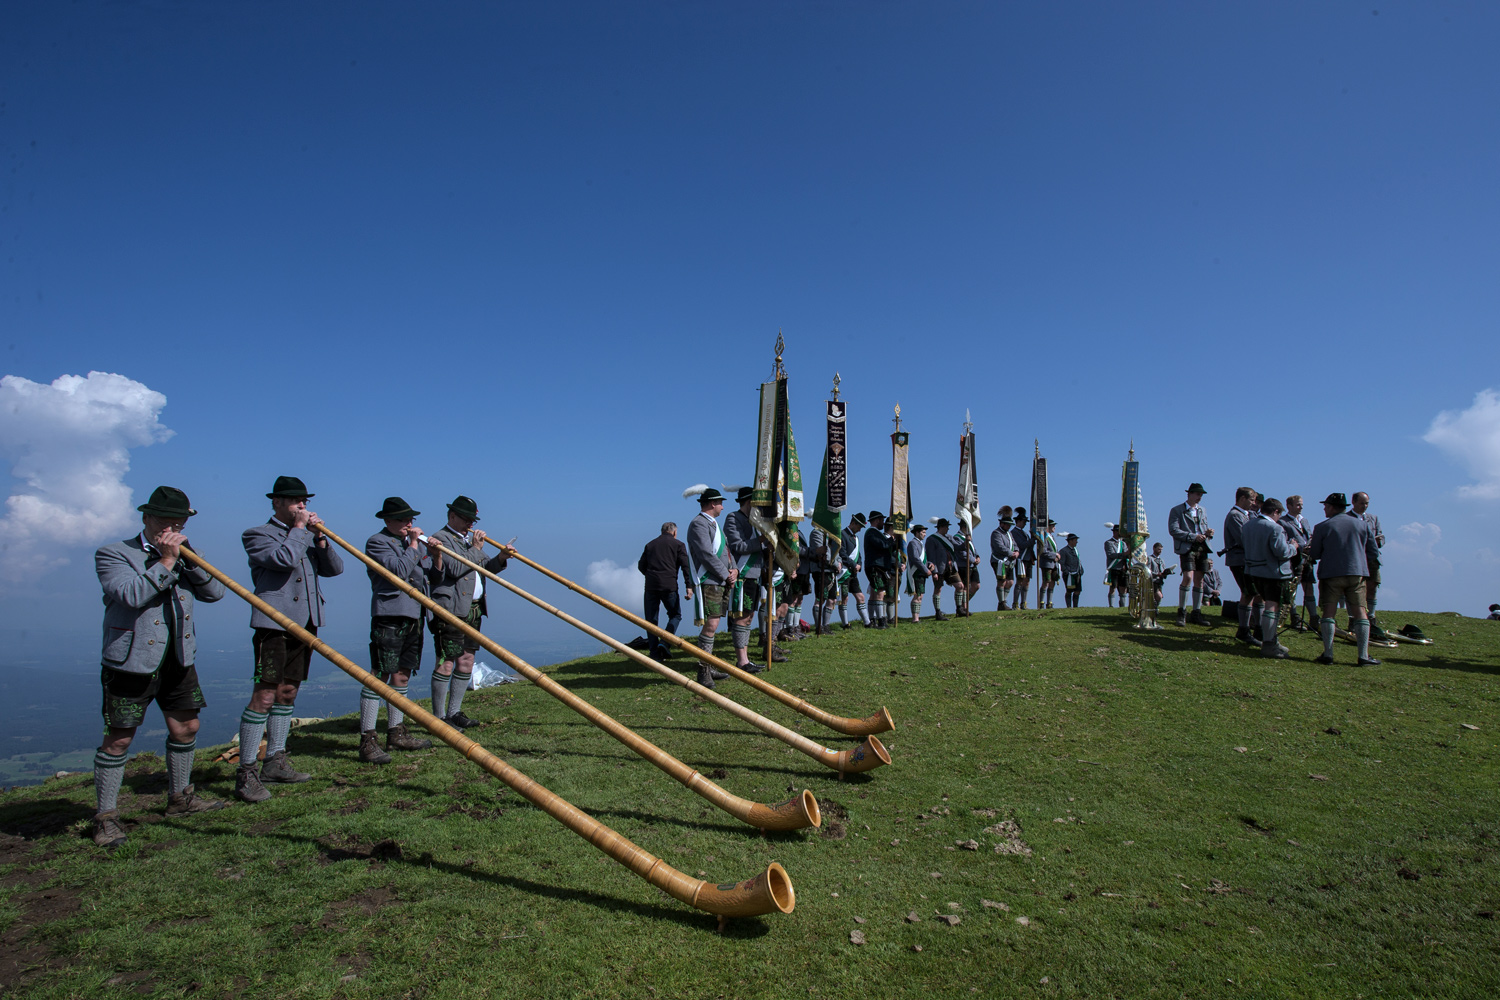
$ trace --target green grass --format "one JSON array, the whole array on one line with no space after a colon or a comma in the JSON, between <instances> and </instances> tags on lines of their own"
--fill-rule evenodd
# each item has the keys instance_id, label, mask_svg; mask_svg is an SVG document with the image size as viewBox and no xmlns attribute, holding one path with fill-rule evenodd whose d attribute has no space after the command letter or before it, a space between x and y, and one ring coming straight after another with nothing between
<instances>
[{"instance_id":1,"label":"green grass","mask_svg":"<svg viewBox=\"0 0 1500 1000\"><path fill-rule=\"evenodd\" d=\"M1352 647L1340 645L1336 667L1314 666L1314 639L1292 636L1293 661L1263 661L1233 645L1230 627L1133 633L1118 612L1090 610L996 615L800 642L769 678L829 710L857 717L889 705L899 729L884 736L895 763L849 782L617 656L598 656L553 668L555 678L701 771L725 769L725 788L771 804L806 786L846 829L762 836L721 814L530 685L472 693L464 709L487 724L470 733L515 766L672 865L715 882L746 878L780 860L798 891L794 914L735 921L719 936L713 919L665 897L443 746L376 769L355 762L356 733L347 718L294 731L290 750L314 781L275 789L273 800L178 821L161 818L164 766L153 756L132 763L121 808L134 825L128 845L110 857L86 839L92 787L87 774L0 796L0 849L0 988L37 998L139 996L508 997L1356 996L1493 996L1500 992L1500 818L1496 745L1500 628L1454 615L1384 614L1387 626L1416 621L1438 644L1379 651L1382 667L1354 668ZM719 686L757 710L835 747L852 744L731 681ZM1032 854L998 854L987 826L1012 818ZM231 792L231 766L200 765L199 786L218 796Z\"/></svg>"}]
</instances>

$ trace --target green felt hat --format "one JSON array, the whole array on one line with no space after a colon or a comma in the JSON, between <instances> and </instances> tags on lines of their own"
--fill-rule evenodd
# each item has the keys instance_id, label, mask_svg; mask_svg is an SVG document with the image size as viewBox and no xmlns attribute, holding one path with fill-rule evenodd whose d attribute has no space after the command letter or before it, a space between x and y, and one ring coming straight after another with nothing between
<instances>
[{"instance_id":1,"label":"green felt hat","mask_svg":"<svg viewBox=\"0 0 1500 1000\"><path fill-rule=\"evenodd\" d=\"M181 490L167 486L159 486L151 494L147 502L137 507L138 511L160 517L190 517L196 515L197 511L191 508L187 495Z\"/></svg>"},{"instance_id":2,"label":"green felt hat","mask_svg":"<svg viewBox=\"0 0 1500 1000\"><path fill-rule=\"evenodd\" d=\"M413 509L402 498L393 496L385 499L382 509L376 513L376 517L382 519L395 519L400 520L419 516L421 512Z\"/></svg>"},{"instance_id":3,"label":"green felt hat","mask_svg":"<svg viewBox=\"0 0 1500 1000\"><path fill-rule=\"evenodd\" d=\"M477 504L473 499L466 496L460 495L451 503L447 504L447 509L465 519L477 522L480 518L477 512Z\"/></svg>"}]
</instances>

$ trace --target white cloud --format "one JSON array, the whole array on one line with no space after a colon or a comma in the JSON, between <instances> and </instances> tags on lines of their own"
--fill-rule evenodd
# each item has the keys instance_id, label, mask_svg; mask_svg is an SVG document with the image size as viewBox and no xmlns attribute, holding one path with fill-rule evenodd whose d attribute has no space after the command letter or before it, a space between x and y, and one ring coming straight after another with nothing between
<instances>
[{"instance_id":1,"label":"white cloud","mask_svg":"<svg viewBox=\"0 0 1500 1000\"><path fill-rule=\"evenodd\" d=\"M1436 416L1423 438L1455 461L1465 466L1477 482L1459 488L1460 497L1476 499L1500 499L1500 396L1493 388L1478 392L1471 407L1462 411L1443 411Z\"/></svg>"},{"instance_id":2,"label":"white cloud","mask_svg":"<svg viewBox=\"0 0 1500 1000\"><path fill-rule=\"evenodd\" d=\"M13 581L67 561L67 549L98 544L110 538L124 536L136 522L131 490L122 480L129 468L129 449L166 440L174 433L157 420L167 397L140 383L117 374L91 372L85 377L65 374L47 386L10 374L0 379L0 458L10 462L12 476L23 483L7 498L5 516L0 521L0 574Z\"/></svg>"},{"instance_id":3,"label":"white cloud","mask_svg":"<svg viewBox=\"0 0 1500 1000\"><path fill-rule=\"evenodd\" d=\"M613 560L601 560L590 563L587 568L585 586L590 590L629 610L637 611L641 604L644 592L644 577L634 566L619 566Z\"/></svg>"}]
</instances>

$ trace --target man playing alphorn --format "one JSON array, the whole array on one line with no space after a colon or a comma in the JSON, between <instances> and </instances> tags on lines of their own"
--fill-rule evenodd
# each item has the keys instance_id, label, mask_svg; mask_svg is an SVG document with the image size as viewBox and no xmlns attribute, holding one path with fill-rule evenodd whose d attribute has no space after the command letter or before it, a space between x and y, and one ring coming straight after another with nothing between
<instances>
[{"instance_id":1,"label":"man playing alphorn","mask_svg":"<svg viewBox=\"0 0 1500 1000\"><path fill-rule=\"evenodd\" d=\"M247 529L242 536L256 595L283 615L315 635L324 622L324 599L317 580L342 574L343 562L326 537L311 530L322 520L306 506L313 495L297 477L278 476L269 494L273 513L268 523ZM286 742L300 684L308 678L312 649L286 632L278 623L254 607L251 617L255 662L253 691L240 723L240 760L236 775L235 794L245 802L259 802L271 797L263 782L296 783L306 781L311 775L295 770L287 757ZM263 733L267 741L264 764L256 771L257 754Z\"/></svg>"},{"instance_id":2,"label":"man playing alphorn","mask_svg":"<svg viewBox=\"0 0 1500 1000\"><path fill-rule=\"evenodd\" d=\"M225 588L202 569L179 555L189 544L182 532L193 511L183 491L162 485L140 507L143 529L137 536L98 548L95 559L105 605L101 676L106 733L93 761L96 802L93 839L99 846L114 849L127 840L116 806L128 750L152 700L158 704L167 725L168 816L183 815L222 808L229 803L197 794L191 780L200 712L205 703L194 665L196 644L193 618L195 599L209 604L223 597Z\"/></svg>"},{"instance_id":3,"label":"man playing alphorn","mask_svg":"<svg viewBox=\"0 0 1500 1000\"><path fill-rule=\"evenodd\" d=\"M370 642L372 673L405 698L412 675L419 673L423 643L422 625L426 612L422 605L373 568L366 569L372 588ZM422 533L413 520L419 513L399 497L387 497L376 517L384 520L384 527L365 542L364 552L377 563L425 595L429 594L433 559L420 540ZM387 701L386 750L380 749L375 733L381 699L372 689L361 687L359 708L361 739L358 758L364 763L387 764L392 760L387 750L421 750L432 746L431 740L409 736L401 709Z\"/></svg>"},{"instance_id":4,"label":"man playing alphorn","mask_svg":"<svg viewBox=\"0 0 1500 1000\"><path fill-rule=\"evenodd\" d=\"M428 624L434 636L436 666L431 681L433 715L461 730L475 726L477 722L462 712L461 705L472 675L474 655L480 647L478 640L466 632L434 616ZM477 572L452 557L432 552L431 595L433 601L478 631L487 610L482 579ZM512 550L502 546L496 556L486 560L484 544L486 533L472 526L480 519L474 499L461 495L448 505L448 522L432 535L432 541L493 573L504 571Z\"/></svg>"}]
</instances>

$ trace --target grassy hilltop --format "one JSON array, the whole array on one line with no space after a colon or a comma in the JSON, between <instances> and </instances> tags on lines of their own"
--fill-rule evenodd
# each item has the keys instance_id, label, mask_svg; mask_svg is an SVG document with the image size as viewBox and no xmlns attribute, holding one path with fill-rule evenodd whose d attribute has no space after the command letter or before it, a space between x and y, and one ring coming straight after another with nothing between
<instances>
[{"instance_id":1,"label":"grassy hilltop","mask_svg":"<svg viewBox=\"0 0 1500 1000\"><path fill-rule=\"evenodd\" d=\"M785 865L798 893L794 914L734 921L718 936L713 919L665 897L442 745L381 768L358 765L352 717L293 731L290 751L315 780L273 789L273 800L176 821L163 819L164 763L149 754L132 761L120 803L132 840L111 857L87 839L92 779L80 774L0 795L0 993L38 997L532 997L1335 996L1493 996L1500 993L1499 627L1454 615L1383 614L1387 626L1417 622L1438 644L1377 651L1383 666L1355 669L1352 646L1338 646L1339 665L1319 668L1312 636L1291 636L1293 661L1264 661L1234 645L1230 626L1137 634L1117 610L994 614L800 642L767 678L840 715L863 716L887 704L899 728L884 736L895 763L848 781L618 656L595 656L551 669L559 681L741 796L772 804L810 787L825 810L823 830L763 836L715 810L536 688L518 685L470 694L464 709L486 724L469 734L543 784L674 866L716 882L747 878L773 859ZM834 748L854 744L731 680L720 690ZM200 763L199 788L226 797L232 790L232 765Z\"/></svg>"}]
</instances>

